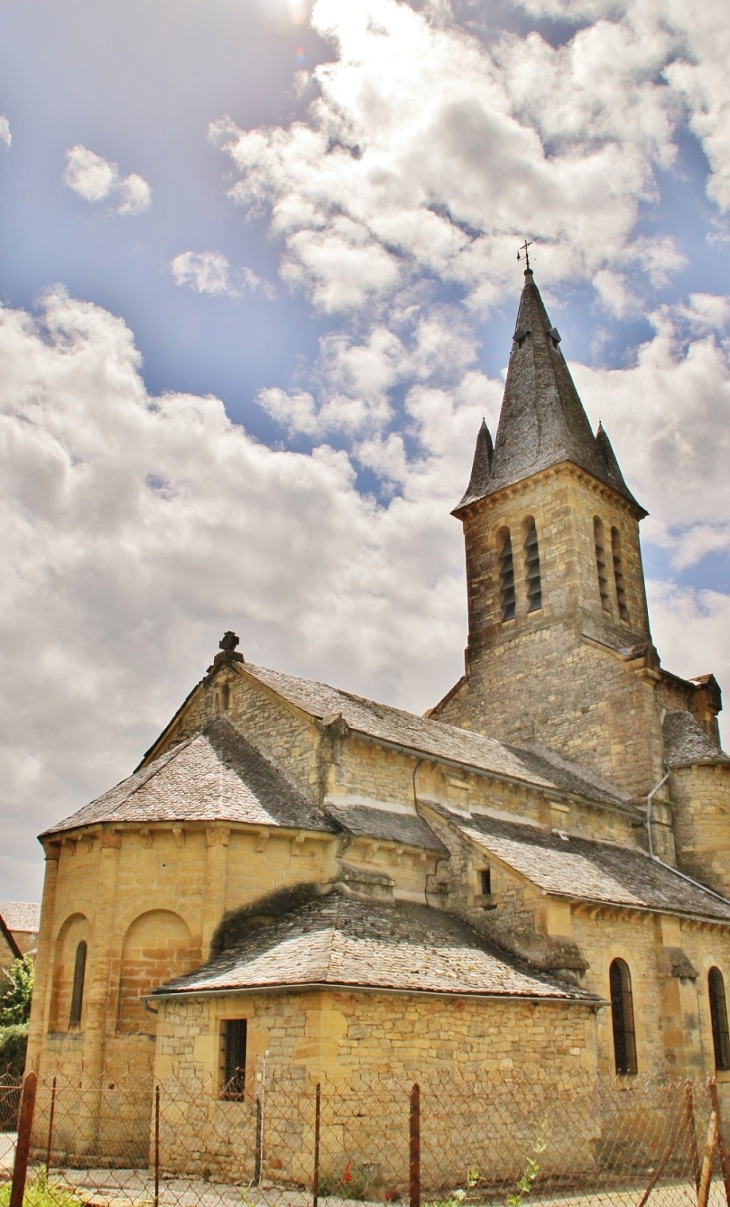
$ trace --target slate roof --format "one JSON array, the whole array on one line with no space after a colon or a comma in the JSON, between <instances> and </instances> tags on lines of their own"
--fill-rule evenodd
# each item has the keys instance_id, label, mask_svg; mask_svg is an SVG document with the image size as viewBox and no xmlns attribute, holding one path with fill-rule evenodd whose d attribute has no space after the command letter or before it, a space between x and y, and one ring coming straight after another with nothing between
<instances>
[{"instance_id":1,"label":"slate roof","mask_svg":"<svg viewBox=\"0 0 730 1207\"><path fill-rule=\"evenodd\" d=\"M663 728L665 759L666 765L672 767L685 766L700 763L730 763L730 759L707 734L691 713L685 710L669 711L664 717Z\"/></svg>"},{"instance_id":2,"label":"slate roof","mask_svg":"<svg viewBox=\"0 0 730 1207\"><path fill-rule=\"evenodd\" d=\"M549 790L565 792L601 802L627 806L630 798L615 786L588 771L539 748L511 746L477 733L372 701L315 681L306 680L246 663L238 668L240 673L249 674L313 717L320 719L341 715L352 730L374 739L393 743L423 754L445 759Z\"/></svg>"},{"instance_id":3,"label":"slate roof","mask_svg":"<svg viewBox=\"0 0 730 1207\"><path fill-rule=\"evenodd\" d=\"M485 424L479 432L470 483L454 514L474 502L553 465L570 460L625 497L646 515L627 487L605 431L601 426L594 437L568 367L553 333L557 334L546 311L532 273L528 268L525 275L494 449Z\"/></svg>"},{"instance_id":4,"label":"slate roof","mask_svg":"<svg viewBox=\"0 0 730 1207\"><path fill-rule=\"evenodd\" d=\"M501 951L466 925L443 912L412 903L383 904L353 899L337 889L276 921L258 929L202 967L157 989L155 994L189 992L205 994L217 991L322 985L497 996L520 996L571 1001L597 1001L595 995L532 970L526 963Z\"/></svg>"},{"instance_id":5,"label":"slate roof","mask_svg":"<svg viewBox=\"0 0 730 1207\"><path fill-rule=\"evenodd\" d=\"M474 813L467 819L448 810L448 819L483 847L547 892L556 895L575 899L705 917L730 922L730 901L726 901L694 882L690 883L671 869L638 850L539 830L523 824L506 822Z\"/></svg>"},{"instance_id":6,"label":"slate roof","mask_svg":"<svg viewBox=\"0 0 730 1207\"><path fill-rule=\"evenodd\" d=\"M447 849L419 815L375 808L367 805L352 805L330 804L326 806L326 813L333 818L338 825L354 836L363 837L415 847L421 849L447 854Z\"/></svg>"},{"instance_id":7,"label":"slate roof","mask_svg":"<svg viewBox=\"0 0 730 1207\"><path fill-rule=\"evenodd\" d=\"M217 718L199 734L182 742L106 793L44 833L48 835L101 822L226 821L307 830L336 832L333 823L309 803L283 775L245 738L223 718Z\"/></svg>"},{"instance_id":8,"label":"slate roof","mask_svg":"<svg viewBox=\"0 0 730 1207\"><path fill-rule=\"evenodd\" d=\"M7 901L0 903L0 914L11 932L37 934L40 926L40 919L41 905L37 903Z\"/></svg>"}]
</instances>

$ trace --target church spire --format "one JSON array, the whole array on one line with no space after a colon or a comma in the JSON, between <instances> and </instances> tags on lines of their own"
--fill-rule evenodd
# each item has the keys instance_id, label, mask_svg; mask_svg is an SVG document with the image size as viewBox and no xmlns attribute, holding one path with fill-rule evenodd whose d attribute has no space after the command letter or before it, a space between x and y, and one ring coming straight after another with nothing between
<instances>
[{"instance_id":1,"label":"church spire","mask_svg":"<svg viewBox=\"0 0 730 1207\"><path fill-rule=\"evenodd\" d=\"M468 489L455 511L457 515L469 504L564 461L572 462L628 499L642 515L646 514L629 491L603 427L594 436L569 370L560 350L560 335L549 319L531 270L528 266L519 308L494 450L488 456L483 430L479 433L473 470Z\"/></svg>"}]
</instances>

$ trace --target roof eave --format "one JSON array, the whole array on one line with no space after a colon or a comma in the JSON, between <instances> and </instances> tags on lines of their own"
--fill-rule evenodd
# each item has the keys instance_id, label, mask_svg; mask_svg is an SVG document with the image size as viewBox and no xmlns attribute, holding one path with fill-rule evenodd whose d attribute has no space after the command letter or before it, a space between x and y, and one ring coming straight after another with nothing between
<instances>
[{"instance_id":1,"label":"roof eave","mask_svg":"<svg viewBox=\"0 0 730 1207\"><path fill-rule=\"evenodd\" d=\"M594 1008L611 1004L593 995L582 996L556 993L547 995L506 993L475 990L442 990L372 985L343 981L308 981L295 983L287 982L265 983L256 985L234 986L207 989L203 987L183 990L157 991L140 997L143 1002L197 997L246 996L269 993L327 992L336 991L409 996L413 995L454 999L531 1002L558 1005L580 1005Z\"/></svg>"},{"instance_id":2,"label":"roof eave","mask_svg":"<svg viewBox=\"0 0 730 1207\"><path fill-rule=\"evenodd\" d=\"M634 497L628 489L626 493L620 491L614 486L572 460L566 459L537 470L533 473L517 479L513 482L507 482L489 489L478 497L464 497L450 513L461 520L473 506L488 499L496 499L504 492L514 491L518 487L531 482L542 475L549 474L563 467L570 466L597 482L619 500L630 507L637 520L645 518L650 514Z\"/></svg>"}]
</instances>

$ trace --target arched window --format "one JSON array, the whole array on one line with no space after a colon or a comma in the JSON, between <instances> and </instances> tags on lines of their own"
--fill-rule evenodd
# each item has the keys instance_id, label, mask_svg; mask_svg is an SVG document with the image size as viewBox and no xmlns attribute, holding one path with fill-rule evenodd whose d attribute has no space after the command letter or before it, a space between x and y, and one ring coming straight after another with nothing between
<instances>
[{"instance_id":1,"label":"arched window","mask_svg":"<svg viewBox=\"0 0 730 1207\"><path fill-rule=\"evenodd\" d=\"M604 530L603 524L599 517L594 517L594 537L596 565L600 598L602 609L610 613L611 607L606 562Z\"/></svg>"},{"instance_id":2,"label":"arched window","mask_svg":"<svg viewBox=\"0 0 730 1207\"><path fill-rule=\"evenodd\" d=\"M612 527L611 532L613 566L619 616L622 621L629 622L629 616L623 571L620 533L616 527Z\"/></svg>"},{"instance_id":3,"label":"arched window","mask_svg":"<svg viewBox=\"0 0 730 1207\"><path fill-rule=\"evenodd\" d=\"M503 528L498 535L499 552L498 557L501 607L501 618L502 622L514 619L516 612L516 601L514 581L513 551L509 529Z\"/></svg>"},{"instance_id":4,"label":"arched window","mask_svg":"<svg viewBox=\"0 0 730 1207\"><path fill-rule=\"evenodd\" d=\"M538 539L534 517L529 517L524 521L525 535L524 547L526 555L526 574L528 605L528 613L541 609L542 605L541 578Z\"/></svg>"},{"instance_id":5,"label":"arched window","mask_svg":"<svg viewBox=\"0 0 730 1207\"><path fill-rule=\"evenodd\" d=\"M633 1004L630 973L627 964L621 959L615 959L611 964L609 973L615 1065L616 1074L637 1074L637 1064Z\"/></svg>"},{"instance_id":6,"label":"arched window","mask_svg":"<svg viewBox=\"0 0 730 1207\"><path fill-rule=\"evenodd\" d=\"M712 967L708 975L708 984L715 1064L717 1070L730 1070L730 1036L728 1030L728 1019L723 976L717 967Z\"/></svg>"},{"instance_id":7,"label":"arched window","mask_svg":"<svg viewBox=\"0 0 730 1207\"><path fill-rule=\"evenodd\" d=\"M81 1022L87 951L87 943L83 940L77 944L75 959L72 992L69 1019L69 1027L79 1026Z\"/></svg>"}]
</instances>

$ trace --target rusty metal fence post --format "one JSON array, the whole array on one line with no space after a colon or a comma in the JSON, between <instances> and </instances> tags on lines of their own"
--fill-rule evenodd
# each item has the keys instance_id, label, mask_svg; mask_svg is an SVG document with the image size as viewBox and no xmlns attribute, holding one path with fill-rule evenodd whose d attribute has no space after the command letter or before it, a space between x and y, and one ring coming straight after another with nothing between
<instances>
[{"instance_id":1,"label":"rusty metal fence post","mask_svg":"<svg viewBox=\"0 0 730 1207\"><path fill-rule=\"evenodd\" d=\"M313 1207L318 1207L320 1166L320 1131L321 1109L321 1084L317 1082L315 1098L315 1121L314 1154L313 1193Z\"/></svg>"},{"instance_id":2,"label":"rusty metal fence post","mask_svg":"<svg viewBox=\"0 0 730 1207\"><path fill-rule=\"evenodd\" d=\"M420 1141L420 1089L419 1084L415 1083L412 1088L410 1096L410 1168L409 1189L410 1207L420 1207L421 1198Z\"/></svg>"},{"instance_id":3,"label":"rusty metal fence post","mask_svg":"<svg viewBox=\"0 0 730 1207\"><path fill-rule=\"evenodd\" d=\"M159 1207L160 1165L160 1084L155 1084L155 1108L154 1131L154 1207Z\"/></svg>"},{"instance_id":4,"label":"rusty metal fence post","mask_svg":"<svg viewBox=\"0 0 730 1207\"><path fill-rule=\"evenodd\" d=\"M55 1074L52 1081L49 1122L46 1157L46 1176L51 1169L52 1149L54 1122L56 1101L57 1083L57 1077Z\"/></svg>"},{"instance_id":5,"label":"rusty metal fence post","mask_svg":"<svg viewBox=\"0 0 730 1207\"><path fill-rule=\"evenodd\" d=\"M716 1078L712 1077L708 1084L711 1107L717 1118L717 1140L718 1148L727 1204L730 1207L730 1161L724 1135L723 1124Z\"/></svg>"},{"instance_id":6,"label":"rusty metal fence post","mask_svg":"<svg viewBox=\"0 0 730 1207\"><path fill-rule=\"evenodd\" d=\"M693 1171L693 1176L696 1190L699 1194L700 1184L700 1164L695 1125L694 1107L692 1085L688 1079L685 1084L686 1106L689 1122L689 1133L690 1149Z\"/></svg>"},{"instance_id":7,"label":"rusty metal fence post","mask_svg":"<svg viewBox=\"0 0 730 1207\"><path fill-rule=\"evenodd\" d=\"M24 1075L19 1115L18 1134L9 1207L22 1207L26 1180L37 1084L37 1074L31 1071Z\"/></svg>"}]
</instances>

